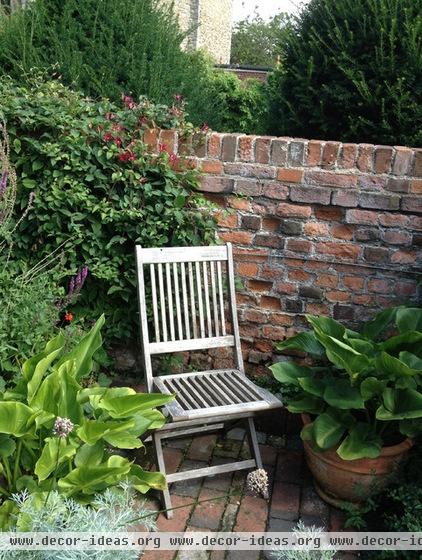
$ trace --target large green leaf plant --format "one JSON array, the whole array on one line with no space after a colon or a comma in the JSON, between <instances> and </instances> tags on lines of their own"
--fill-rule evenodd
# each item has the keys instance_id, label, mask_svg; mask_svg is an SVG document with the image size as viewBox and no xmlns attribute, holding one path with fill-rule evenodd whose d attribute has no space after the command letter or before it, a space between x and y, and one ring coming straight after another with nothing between
<instances>
[{"instance_id":1,"label":"large green leaf plant","mask_svg":"<svg viewBox=\"0 0 422 560\"><path fill-rule=\"evenodd\" d=\"M44 493L47 499L52 491L58 491L64 495L86 503L101 491L126 481L142 494L151 488L164 489L165 479L161 473L145 471L121 454L120 450L131 450L144 447L140 438L146 431L161 427L166 422L164 417L157 408L172 399L171 395L137 393L130 387L109 388L97 386L83 387L79 382L91 372L94 353L102 346L101 329L105 322L103 315L75 348L63 356L64 336L60 334L50 341L42 352L27 360L22 366L22 374L12 386L0 393L0 492L3 502L0 507L0 528L7 527L16 505L9 498L13 493L26 489L33 493Z\"/></svg>"},{"instance_id":2,"label":"large green leaf plant","mask_svg":"<svg viewBox=\"0 0 422 560\"><path fill-rule=\"evenodd\" d=\"M422 308L395 307L381 312L358 332L349 329L331 318L307 315L307 320L314 331L300 333L284 341L276 346L279 351L303 351L313 359L313 366L304 366L291 361L282 361L271 366L274 377L283 384L295 387L295 396L286 405L292 413L308 413L313 421L304 427L301 434L302 439L310 442L317 451L336 449L338 455L345 460L378 457L383 446L396 443L406 437L414 437L422 433ZM385 337L385 331L392 336Z\"/></svg>"}]
</instances>

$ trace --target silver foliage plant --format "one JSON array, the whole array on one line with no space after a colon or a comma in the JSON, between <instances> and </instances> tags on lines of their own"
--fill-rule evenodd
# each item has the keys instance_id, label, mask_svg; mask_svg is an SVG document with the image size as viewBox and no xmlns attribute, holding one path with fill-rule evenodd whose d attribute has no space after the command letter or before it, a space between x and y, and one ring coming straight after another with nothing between
<instances>
[{"instance_id":1,"label":"silver foliage plant","mask_svg":"<svg viewBox=\"0 0 422 560\"><path fill-rule=\"evenodd\" d=\"M90 506L83 505L70 498L65 498L55 490L49 496L47 507L38 495L29 494L26 490L12 496L19 509L15 530L30 532L109 532L126 531L132 526L138 527L142 524L142 529L136 529L147 531L156 528L150 511L135 501L133 492L128 484L121 484L119 488L108 489L101 494L97 495ZM90 551L86 550L62 550L22 551L0 551L0 560L135 560L139 558L139 551L133 550Z\"/></svg>"},{"instance_id":2,"label":"silver foliage plant","mask_svg":"<svg viewBox=\"0 0 422 560\"><path fill-rule=\"evenodd\" d=\"M334 548L329 550L280 550L273 553L271 558L274 560L333 560L337 552ZM320 538L324 529L313 526L307 527L301 520L293 531L295 537L307 538L308 537L314 539Z\"/></svg>"}]
</instances>

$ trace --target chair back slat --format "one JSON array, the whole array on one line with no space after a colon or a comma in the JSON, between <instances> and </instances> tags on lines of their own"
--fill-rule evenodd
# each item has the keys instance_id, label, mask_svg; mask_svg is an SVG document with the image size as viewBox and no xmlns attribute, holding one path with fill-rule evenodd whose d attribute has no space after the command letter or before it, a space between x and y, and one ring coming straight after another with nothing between
<instances>
[{"instance_id":1,"label":"chair back slat","mask_svg":"<svg viewBox=\"0 0 422 560\"><path fill-rule=\"evenodd\" d=\"M198 350L223 347L233 347L235 352L236 366L243 371L243 366L237 320L234 284L234 277L231 244L225 246L158 249L144 249L137 246L138 283L143 351L144 359L150 363L145 369L152 372L151 355L188 350ZM152 314L147 313L146 304L149 289L152 297ZM226 315L229 311L232 333L228 334ZM201 396L201 386L197 386L195 392ZM151 332L144 326L148 324L147 316L151 327ZM148 389L152 384L152 373L148 383Z\"/></svg>"}]
</instances>

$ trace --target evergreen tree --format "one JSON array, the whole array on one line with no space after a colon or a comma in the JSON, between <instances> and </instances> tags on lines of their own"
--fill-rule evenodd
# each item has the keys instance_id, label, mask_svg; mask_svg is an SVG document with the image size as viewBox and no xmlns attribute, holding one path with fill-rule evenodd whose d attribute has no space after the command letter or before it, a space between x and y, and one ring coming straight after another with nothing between
<instances>
[{"instance_id":1,"label":"evergreen tree","mask_svg":"<svg viewBox=\"0 0 422 560\"><path fill-rule=\"evenodd\" d=\"M422 146L422 0L311 0L289 29L287 40L281 45L282 64L271 80L271 132L278 134L351 141Z\"/></svg>"}]
</instances>

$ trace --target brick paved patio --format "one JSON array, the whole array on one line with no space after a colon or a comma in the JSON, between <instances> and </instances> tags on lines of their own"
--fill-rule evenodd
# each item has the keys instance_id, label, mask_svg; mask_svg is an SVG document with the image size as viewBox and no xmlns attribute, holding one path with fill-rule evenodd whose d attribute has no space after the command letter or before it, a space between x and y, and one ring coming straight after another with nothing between
<instances>
[{"instance_id":1,"label":"brick paved patio","mask_svg":"<svg viewBox=\"0 0 422 560\"><path fill-rule=\"evenodd\" d=\"M286 439L258 433L263 461L270 478L270 497L268 501L249 494L245 486L247 471L222 474L212 477L176 482L171 487L173 506L186 506L175 510L173 519L169 520L161 513L157 520L158 530L165 531L203 530L238 531L291 531L300 519L307 525L314 525L332 530L342 530L344 517L342 512L325 504L315 493L312 483L312 478L306 466L299 436L293 435ZM228 459L249 458L249 451L244 430L236 427L224 439L215 435L200 436L193 439L171 439L165 449L166 464L169 472L224 463ZM176 553L169 551L149 551L143 555L144 560L186 560L192 560L258 560L264 557L259 551L227 551L199 552L183 551ZM154 496L149 502L149 506L158 510L160 505ZM195 501L222 497L222 499L201 504L194 505ZM355 555L342 553L338 558L353 560Z\"/></svg>"}]
</instances>

